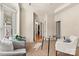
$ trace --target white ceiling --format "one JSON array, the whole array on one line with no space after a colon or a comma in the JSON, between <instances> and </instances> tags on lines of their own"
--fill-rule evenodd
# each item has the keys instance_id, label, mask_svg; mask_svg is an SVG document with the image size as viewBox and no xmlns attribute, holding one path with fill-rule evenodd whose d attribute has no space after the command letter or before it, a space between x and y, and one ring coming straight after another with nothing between
<instances>
[{"instance_id":1,"label":"white ceiling","mask_svg":"<svg viewBox=\"0 0 79 59\"><path fill-rule=\"evenodd\" d=\"M59 7L65 3L31 3L31 5L30 5L35 11L36 12L40 14L49 13L53 13L53 11L57 9Z\"/></svg>"},{"instance_id":2,"label":"white ceiling","mask_svg":"<svg viewBox=\"0 0 79 59\"><path fill-rule=\"evenodd\" d=\"M27 8L27 6L30 6L36 13L41 14L49 13L53 13L53 11L54 11L58 8L64 4L66 3L24 3L20 5L22 6L21 7Z\"/></svg>"},{"instance_id":3,"label":"white ceiling","mask_svg":"<svg viewBox=\"0 0 79 59\"><path fill-rule=\"evenodd\" d=\"M60 6L64 4L65 3L33 3L29 6L32 6L36 11L45 12L49 11L54 10Z\"/></svg>"}]
</instances>

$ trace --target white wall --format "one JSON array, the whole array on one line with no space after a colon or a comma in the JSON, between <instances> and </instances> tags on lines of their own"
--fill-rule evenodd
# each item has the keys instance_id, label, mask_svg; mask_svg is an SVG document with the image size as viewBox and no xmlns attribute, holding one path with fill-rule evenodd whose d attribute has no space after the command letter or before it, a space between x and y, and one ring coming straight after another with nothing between
<instances>
[{"instance_id":1,"label":"white wall","mask_svg":"<svg viewBox=\"0 0 79 59\"><path fill-rule=\"evenodd\" d=\"M47 28L48 36L53 36L55 33L55 26L54 15L52 14L48 14L47 23Z\"/></svg>"},{"instance_id":2,"label":"white wall","mask_svg":"<svg viewBox=\"0 0 79 59\"><path fill-rule=\"evenodd\" d=\"M26 7L21 8L21 35L25 36L26 37L26 41L29 42L33 42L33 11L30 6L28 6L25 8ZM26 5L25 4L25 6L26 6Z\"/></svg>"},{"instance_id":3,"label":"white wall","mask_svg":"<svg viewBox=\"0 0 79 59\"><path fill-rule=\"evenodd\" d=\"M56 20L61 20L61 34L62 36L66 36L75 35L79 37L79 4L78 4L74 6L64 10L64 11L61 12L55 15L55 20L58 21Z\"/></svg>"},{"instance_id":4,"label":"white wall","mask_svg":"<svg viewBox=\"0 0 79 59\"><path fill-rule=\"evenodd\" d=\"M26 21L26 33L27 35L26 36L28 37L26 37L28 41L28 38L30 42L33 42L33 11L31 9L27 11L26 18L27 16Z\"/></svg>"},{"instance_id":5,"label":"white wall","mask_svg":"<svg viewBox=\"0 0 79 59\"><path fill-rule=\"evenodd\" d=\"M45 29L47 30L44 31L46 35L47 39L49 36L53 36L55 33L55 25L54 14L52 13L53 14L49 13L48 13L46 14L45 15Z\"/></svg>"},{"instance_id":6,"label":"white wall","mask_svg":"<svg viewBox=\"0 0 79 59\"><path fill-rule=\"evenodd\" d=\"M21 18L20 22L21 20L20 24L21 22L20 27L20 31L21 35L25 36L26 38L26 29L27 31L26 26L26 10L23 8L21 8L20 12L22 13L20 13L21 15L20 14Z\"/></svg>"},{"instance_id":7,"label":"white wall","mask_svg":"<svg viewBox=\"0 0 79 59\"><path fill-rule=\"evenodd\" d=\"M16 4L16 9L17 7L16 11L17 9L17 16L16 20L17 18L16 25L17 23L16 27L17 31L16 29L17 34L20 34L20 9L18 4Z\"/></svg>"}]
</instances>

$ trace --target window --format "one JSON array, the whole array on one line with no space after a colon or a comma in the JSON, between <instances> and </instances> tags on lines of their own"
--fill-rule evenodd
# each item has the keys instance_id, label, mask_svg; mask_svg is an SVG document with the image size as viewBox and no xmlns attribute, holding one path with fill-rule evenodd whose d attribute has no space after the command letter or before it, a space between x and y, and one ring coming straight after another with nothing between
<instances>
[{"instance_id":1,"label":"window","mask_svg":"<svg viewBox=\"0 0 79 59\"><path fill-rule=\"evenodd\" d=\"M0 39L3 39L5 37L6 38L13 37L16 33L16 11L15 10L11 8L6 5L2 4L0 4Z\"/></svg>"}]
</instances>

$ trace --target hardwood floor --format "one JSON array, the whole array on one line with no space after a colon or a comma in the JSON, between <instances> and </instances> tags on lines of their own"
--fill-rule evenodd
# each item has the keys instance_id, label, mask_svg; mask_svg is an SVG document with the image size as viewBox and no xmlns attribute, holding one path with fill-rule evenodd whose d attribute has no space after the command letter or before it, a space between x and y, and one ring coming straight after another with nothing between
<instances>
[{"instance_id":1,"label":"hardwood floor","mask_svg":"<svg viewBox=\"0 0 79 59\"><path fill-rule=\"evenodd\" d=\"M42 36L40 35L36 35L35 38L35 42L41 42L42 40Z\"/></svg>"},{"instance_id":2,"label":"hardwood floor","mask_svg":"<svg viewBox=\"0 0 79 59\"><path fill-rule=\"evenodd\" d=\"M33 48L35 43L30 43L28 44L27 42L27 48L28 48L27 52L27 56L47 56L48 54L48 41L44 41L44 44L43 49L39 48L40 49L36 50ZM55 42L55 40L51 40L50 43L50 51L49 56L56 56L55 45L56 40ZM62 53L58 52L58 56L72 56L64 53ZM77 56L79 56L79 48L77 48L76 55Z\"/></svg>"}]
</instances>

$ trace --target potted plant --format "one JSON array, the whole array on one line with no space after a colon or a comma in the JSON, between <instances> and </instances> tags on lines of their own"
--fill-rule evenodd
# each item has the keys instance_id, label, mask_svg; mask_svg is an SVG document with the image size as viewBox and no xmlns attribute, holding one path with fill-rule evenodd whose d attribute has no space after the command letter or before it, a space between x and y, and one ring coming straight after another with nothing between
<instances>
[{"instance_id":1,"label":"potted plant","mask_svg":"<svg viewBox=\"0 0 79 59\"><path fill-rule=\"evenodd\" d=\"M15 38L16 39L19 41L21 41L25 38L24 37L20 35L16 35Z\"/></svg>"}]
</instances>

